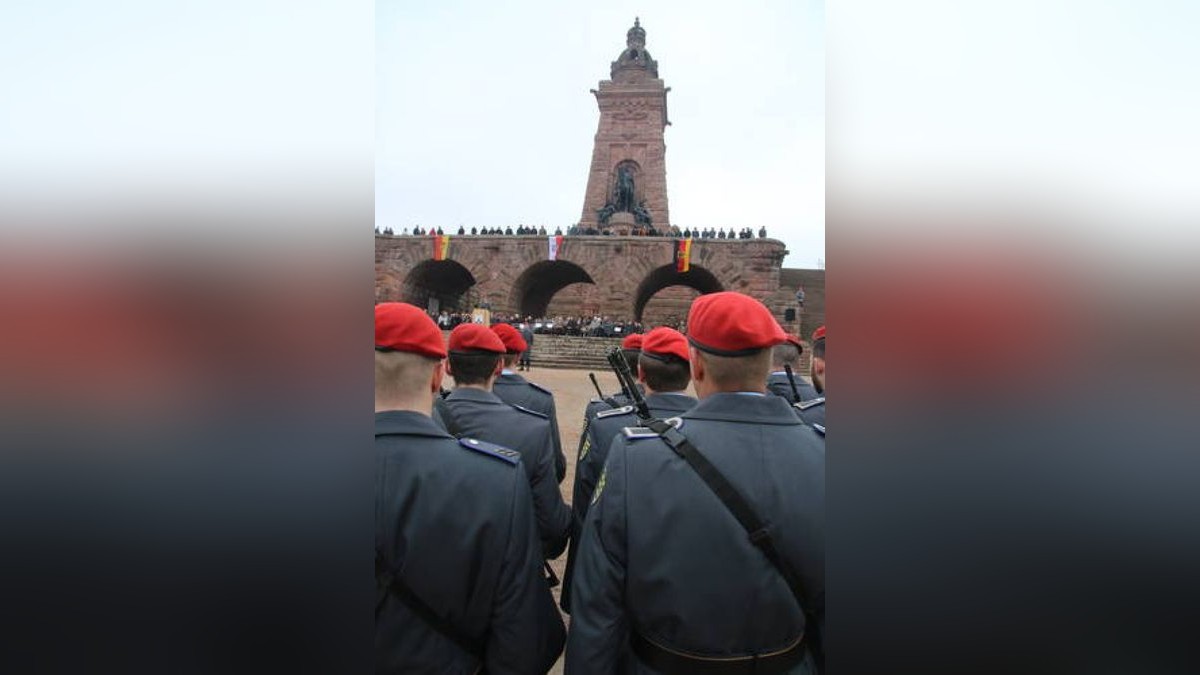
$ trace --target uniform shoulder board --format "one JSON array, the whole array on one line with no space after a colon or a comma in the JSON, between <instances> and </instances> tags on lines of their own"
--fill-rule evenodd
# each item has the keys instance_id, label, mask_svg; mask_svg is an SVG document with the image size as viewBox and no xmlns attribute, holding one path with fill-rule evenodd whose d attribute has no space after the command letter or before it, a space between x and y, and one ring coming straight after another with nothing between
<instances>
[{"instance_id":1,"label":"uniform shoulder board","mask_svg":"<svg viewBox=\"0 0 1200 675\"><path fill-rule=\"evenodd\" d=\"M467 438L459 439L459 444L463 447L476 452L502 460L510 464L516 465L520 458L520 453L502 446L475 439Z\"/></svg>"},{"instance_id":2,"label":"uniform shoulder board","mask_svg":"<svg viewBox=\"0 0 1200 675\"><path fill-rule=\"evenodd\" d=\"M548 419L548 415L537 411L533 410L517 405L512 405L512 407L522 412L532 415L536 416L543 419Z\"/></svg>"},{"instance_id":3,"label":"uniform shoulder board","mask_svg":"<svg viewBox=\"0 0 1200 675\"><path fill-rule=\"evenodd\" d=\"M655 438L659 437L657 433L651 429L644 427L624 427L622 432L626 438L631 439Z\"/></svg>"},{"instance_id":4,"label":"uniform shoulder board","mask_svg":"<svg viewBox=\"0 0 1200 675\"><path fill-rule=\"evenodd\" d=\"M600 419L614 416L627 414L632 412L636 409L630 405L629 405L618 408L614 408L600 411L595 414L595 419Z\"/></svg>"},{"instance_id":5,"label":"uniform shoulder board","mask_svg":"<svg viewBox=\"0 0 1200 675\"><path fill-rule=\"evenodd\" d=\"M820 436L825 437L826 433L825 425L815 424L811 424L812 427Z\"/></svg>"},{"instance_id":6,"label":"uniform shoulder board","mask_svg":"<svg viewBox=\"0 0 1200 675\"><path fill-rule=\"evenodd\" d=\"M814 399L799 402L793 405L802 411L825 403L825 397L819 397Z\"/></svg>"},{"instance_id":7,"label":"uniform shoulder board","mask_svg":"<svg viewBox=\"0 0 1200 675\"><path fill-rule=\"evenodd\" d=\"M676 429L680 429L683 425L683 419L678 416L674 417L668 418L663 421Z\"/></svg>"},{"instance_id":8,"label":"uniform shoulder board","mask_svg":"<svg viewBox=\"0 0 1200 675\"><path fill-rule=\"evenodd\" d=\"M532 382L527 382L531 387L546 394L553 396L553 392L546 388L542 386Z\"/></svg>"}]
</instances>

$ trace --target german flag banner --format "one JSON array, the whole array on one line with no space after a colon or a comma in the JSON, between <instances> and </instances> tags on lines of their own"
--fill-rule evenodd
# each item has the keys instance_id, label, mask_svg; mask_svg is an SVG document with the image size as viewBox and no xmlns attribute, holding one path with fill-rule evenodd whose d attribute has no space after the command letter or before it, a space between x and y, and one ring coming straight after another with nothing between
<instances>
[{"instance_id":1,"label":"german flag banner","mask_svg":"<svg viewBox=\"0 0 1200 675\"><path fill-rule=\"evenodd\" d=\"M450 235L435 235L433 236L434 246L433 260L438 261L449 259L450 239Z\"/></svg>"},{"instance_id":2,"label":"german flag banner","mask_svg":"<svg viewBox=\"0 0 1200 675\"><path fill-rule=\"evenodd\" d=\"M562 235L550 235L548 238L548 260L552 261L556 261L564 238Z\"/></svg>"},{"instance_id":3,"label":"german flag banner","mask_svg":"<svg viewBox=\"0 0 1200 675\"><path fill-rule=\"evenodd\" d=\"M675 252L676 270L681 273L690 271L690 262L693 238L688 238L675 241Z\"/></svg>"}]
</instances>

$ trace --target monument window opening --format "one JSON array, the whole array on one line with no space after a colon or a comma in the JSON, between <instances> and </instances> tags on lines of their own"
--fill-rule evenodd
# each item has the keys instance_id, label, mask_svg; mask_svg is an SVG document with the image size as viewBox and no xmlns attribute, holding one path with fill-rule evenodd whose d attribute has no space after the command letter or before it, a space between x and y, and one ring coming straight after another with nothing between
<instances>
[{"instance_id":1,"label":"monument window opening","mask_svg":"<svg viewBox=\"0 0 1200 675\"><path fill-rule=\"evenodd\" d=\"M635 320L641 321L648 328L655 325L668 325L677 326L685 320L691 302L697 295L723 291L723 286L709 270L693 264L688 272L678 272L673 263L655 269L643 279L637 290L633 309Z\"/></svg>"},{"instance_id":2,"label":"monument window opening","mask_svg":"<svg viewBox=\"0 0 1200 675\"><path fill-rule=\"evenodd\" d=\"M442 311L455 312L466 312L471 310L469 299L464 297L476 282L475 278L467 268L453 260L436 261L432 260L424 260L413 268L405 278L403 292L403 301L425 309L433 313Z\"/></svg>"},{"instance_id":3,"label":"monument window opening","mask_svg":"<svg viewBox=\"0 0 1200 675\"><path fill-rule=\"evenodd\" d=\"M572 315L581 313L586 300L587 286L576 286L577 284L594 285L594 281L589 273L578 265L568 261L559 260L555 261L542 261L529 266L518 278L512 288L511 304L522 316L543 317L555 314ZM565 289L564 297L555 302L555 309L551 313L551 301Z\"/></svg>"}]
</instances>

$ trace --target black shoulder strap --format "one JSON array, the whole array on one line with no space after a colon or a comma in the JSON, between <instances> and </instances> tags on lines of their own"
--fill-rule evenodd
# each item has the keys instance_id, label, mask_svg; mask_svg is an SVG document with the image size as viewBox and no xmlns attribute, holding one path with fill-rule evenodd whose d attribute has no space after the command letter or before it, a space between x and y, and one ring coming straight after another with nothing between
<instances>
[{"instance_id":1,"label":"black shoulder strap","mask_svg":"<svg viewBox=\"0 0 1200 675\"><path fill-rule=\"evenodd\" d=\"M748 502L716 468L678 429L659 419L649 419L643 424L656 432L674 452L686 461L748 533L750 541L758 547L784 578L803 612L811 615L811 608L803 591L800 577L776 548L767 527L755 512Z\"/></svg>"},{"instance_id":2,"label":"black shoulder strap","mask_svg":"<svg viewBox=\"0 0 1200 675\"><path fill-rule=\"evenodd\" d=\"M438 614L412 591L400 576L387 566L377 548L376 556L377 600L375 613L377 618L385 600L389 593L395 594L412 612L422 619L425 623L451 641L464 651L482 662L484 658L485 649L481 641L471 637Z\"/></svg>"}]
</instances>

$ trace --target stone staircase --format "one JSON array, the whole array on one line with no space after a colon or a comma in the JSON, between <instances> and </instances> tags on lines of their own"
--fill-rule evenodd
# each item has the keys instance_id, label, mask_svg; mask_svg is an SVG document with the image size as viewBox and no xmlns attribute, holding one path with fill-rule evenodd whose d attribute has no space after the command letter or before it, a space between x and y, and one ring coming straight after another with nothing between
<instances>
[{"instance_id":1,"label":"stone staircase","mask_svg":"<svg viewBox=\"0 0 1200 675\"><path fill-rule=\"evenodd\" d=\"M534 368L550 368L608 370L609 366L606 357L607 351L621 342L620 338L605 338L547 335L540 334L535 336L531 358ZM443 331L443 336L448 339L449 331Z\"/></svg>"},{"instance_id":2,"label":"stone staircase","mask_svg":"<svg viewBox=\"0 0 1200 675\"><path fill-rule=\"evenodd\" d=\"M583 369L608 371L609 367L606 357L607 351L621 342L620 338L607 338L543 335L535 335L532 357L532 365L537 368ZM801 362L798 374L808 377L811 352L807 346L801 357ZM448 332L443 330L443 335L448 337Z\"/></svg>"},{"instance_id":3,"label":"stone staircase","mask_svg":"<svg viewBox=\"0 0 1200 675\"><path fill-rule=\"evenodd\" d=\"M617 338L605 338L547 335L536 335L531 356L533 367L590 369L595 370L609 370L606 354L612 347L620 345L621 340Z\"/></svg>"}]
</instances>

